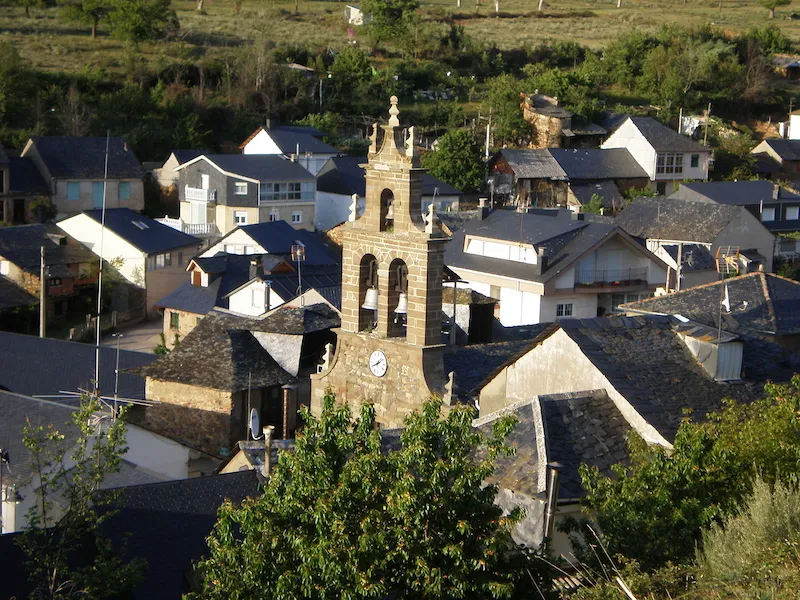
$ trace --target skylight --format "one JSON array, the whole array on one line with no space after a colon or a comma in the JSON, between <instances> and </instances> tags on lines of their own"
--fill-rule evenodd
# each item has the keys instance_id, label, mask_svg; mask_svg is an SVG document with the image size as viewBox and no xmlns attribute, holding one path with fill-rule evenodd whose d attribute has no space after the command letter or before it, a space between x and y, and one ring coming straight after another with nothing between
<instances>
[{"instance_id":1,"label":"skylight","mask_svg":"<svg viewBox=\"0 0 800 600\"><path fill-rule=\"evenodd\" d=\"M142 230L149 228L149 226L145 223L141 221L133 221L133 224L137 227Z\"/></svg>"}]
</instances>

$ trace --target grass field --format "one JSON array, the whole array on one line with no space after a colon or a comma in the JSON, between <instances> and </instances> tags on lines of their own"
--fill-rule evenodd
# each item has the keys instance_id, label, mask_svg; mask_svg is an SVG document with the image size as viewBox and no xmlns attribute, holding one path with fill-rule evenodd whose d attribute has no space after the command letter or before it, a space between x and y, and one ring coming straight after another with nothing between
<instances>
[{"instance_id":1,"label":"grass field","mask_svg":"<svg viewBox=\"0 0 800 600\"><path fill-rule=\"evenodd\" d=\"M598 49L622 32L635 28L654 30L665 24L674 23L685 25L711 23L731 33L742 31L753 25L776 24L793 41L800 42L800 20L787 19L792 6L781 8L774 22L769 20L767 11L755 0L725 0L720 13L718 0L694 0L686 4L681 0L623 0L623 8L617 9L615 0L563 0L546 5L542 17L536 14L537 0L500 0L501 17L494 15L494 0L484 0L476 7L473 0L463 0L459 9L456 0L422 0L422 11L434 18L454 18L478 42L506 48L528 47L545 41L570 40ZM137 50L150 62L170 61L180 57L212 56L222 49L255 40L267 42L308 44L317 48L340 48L348 42L348 30L343 20L344 2L299 1L299 14L294 14L295 0L244 0L241 14L234 14L232 0L205 0L206 15L195 13L195 0L174 0L173 4L181 24L180 41L142 43ZM122 43L108 37L101 22L99 39L91 40L88 28L65 23L60 20L58 8L32 9L32 18L26 18L21 8L4 6L0 12L0 39L13 42L29 65L46 70L72 72L93 68L115 71L120 69L128 51Z\"/></svg>"}]
</instances>

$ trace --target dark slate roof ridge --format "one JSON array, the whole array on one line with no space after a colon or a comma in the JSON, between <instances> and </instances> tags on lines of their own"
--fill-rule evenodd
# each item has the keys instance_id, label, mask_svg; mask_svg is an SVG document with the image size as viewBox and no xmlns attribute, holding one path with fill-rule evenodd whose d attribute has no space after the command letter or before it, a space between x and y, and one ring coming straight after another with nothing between
<instances>
[{"instance_id":1,"label":"dark slate roof ridge","mask_svg":"<svg viewBox=\"0 0 800 600\"><path fill-rule=\"evenodd\" d=\"M472 422L472 427L479 427L495 421L512 413L517 411L521 407L532 405L534 404L536 396L535 395L531 398L518 400L486 415L475 418Z\"/></svg>"},{"instance_id":2,"label":"dark slate roof ridge","mask_svg":"<svg viewBox=\"0 0 800 600\"><path fill-rule=\"evenodd\" d=\"M249 179L261 181L312 181L316 178L298 162L292 161L275 154L204 154L181 165L176 169L181 169L190 164L204 159L222 172Z\"/></svg>"},{"instance_id":3,"label":"dark slate roof ridge","mask_svg":"<svg viewBox=\"0 0 800 600\"><path fill-rule=\"evenodd\" d=\"M128 208L106 208L105 213L105 227L137 249L148 254L152 254L190 246L200 246L201 240L195 237L177 230ZM102 209L83 210L83 214L98 223L103 223ZM147 229L142 229L134 223L143 223Z\"/></svg>"},{"instance_id":4,"label":"dark slate roof ridge","mask_svg":"<svg viewBox=\"0 0 800 600\"><path fill-rule=\"evenodd\" d=\"M63 136L32 136L31 139L51 176L55 178L82 178L103 179L105 169L105 153L107 140L109 149L108 174L109 179L142 179L145 173L140 162L123 137Z\"/></svg>"}]
</instances>

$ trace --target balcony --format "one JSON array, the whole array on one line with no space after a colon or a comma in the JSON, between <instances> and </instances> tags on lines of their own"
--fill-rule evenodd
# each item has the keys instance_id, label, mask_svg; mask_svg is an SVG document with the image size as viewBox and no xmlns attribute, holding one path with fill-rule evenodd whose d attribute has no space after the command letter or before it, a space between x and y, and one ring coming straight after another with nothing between
<instances>
[{"instance_id":1,"label":"balcony","mask_svg":"<svg viewBox=\"0 0 800 600\"><path fill-rule=\"evenodd\" d=\"M215 189L208 189L196 188L185 185L185 201L194 201L207 203L210 202L216 202L217 192Z\"/></svg>"},{"instance_id":2,"label":"balcony","mask_svg":"<svg viewBox=\"0 0 800 600\"><path fill-rule=\"evenodd\" d=\"M155 219L161 223L184 233L197 236L215 236L220 234L215 223L186 223L179 219L172 218L165 216L163 219Z\"/></svg>"},{"instance_id":3,"label":"balcony","mask_svg":"<svg viewBox=\"0 0 800 600\"><path fill-rule=\"evenodd\" d=\"M575 281L575 288L609 288L638 285L644 285L648 284L647 277L648 270L645 266L641 268L633 268L610 270L576 270Z\"/></svg>"}]
</instances>

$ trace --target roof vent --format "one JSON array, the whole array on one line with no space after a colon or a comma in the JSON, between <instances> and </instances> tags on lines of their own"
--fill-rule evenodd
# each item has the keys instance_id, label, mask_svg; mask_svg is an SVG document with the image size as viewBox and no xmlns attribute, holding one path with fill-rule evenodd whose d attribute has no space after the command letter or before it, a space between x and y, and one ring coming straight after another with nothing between
<instances>
[{"instance_id":1,"label":"roof vent","mask_svg":"<svg viewBox=\"0 0 800 600\"><path fill-rule=\"evenodd\" d=\"M743 350L743 344L736 335L692 322L675 326L675 331L695 358L709 375L717 382L741 381Z\"/></svg>"},{"instance_id":2,"label":"roof vent","mask_svg":"<svg viewBox=\"0 0 800 600\"><path fill-rule=\"evenodd\" d=\"M137 227L142 230L148 229L149 227L147 224L142 221L133 221L133 225Z\"/></svg>"}]
</instances>

